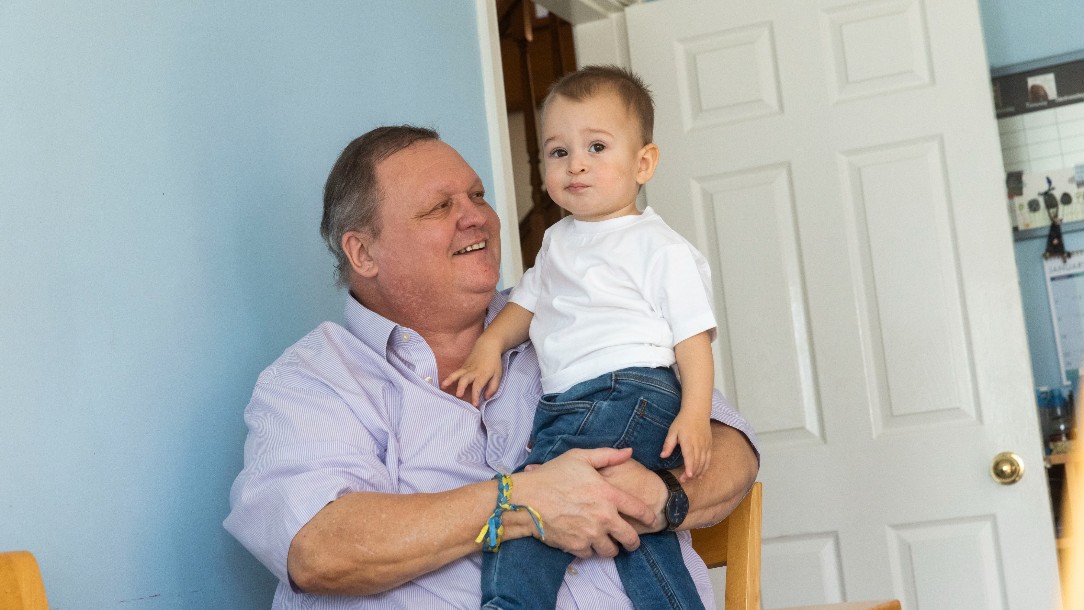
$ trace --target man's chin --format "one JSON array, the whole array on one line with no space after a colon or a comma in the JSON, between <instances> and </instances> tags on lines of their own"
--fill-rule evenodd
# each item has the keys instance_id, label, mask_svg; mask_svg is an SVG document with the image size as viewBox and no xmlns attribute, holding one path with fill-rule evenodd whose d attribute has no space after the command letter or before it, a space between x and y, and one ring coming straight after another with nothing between
<instances>
[{"instance_id":1,"label":"man's chin","mask_svg":"<svg viewBox=\"0 0 1084 610\"><path fill-rule=\"evenodd\" d=\"M471 262L477 263L466 267L461 267L457 270L461 285L479 290L483 292L495 290L496 286L500 279L500 268L499 261L491 259L485 260L476 260Z\"/></svg>"},{"instance_id":2,"label":"man's chin","mask_svg":"<svg viewBox=\"0 0 1084 610\"><path fill-rule=\"evenodd\" d=\"M476 295L480 297L492 297L499 282L499 274L495 274L491 277L475 277L461 284L461 290L463 293Z\"/></svg>"}]
</instances>

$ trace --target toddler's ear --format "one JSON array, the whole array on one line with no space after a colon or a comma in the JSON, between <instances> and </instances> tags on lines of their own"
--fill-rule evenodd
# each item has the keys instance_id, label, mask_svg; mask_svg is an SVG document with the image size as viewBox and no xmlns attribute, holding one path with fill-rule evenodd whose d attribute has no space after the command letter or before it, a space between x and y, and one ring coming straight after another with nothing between
<instances>
[{"instance_id":1,"label":"toddler's ear","mask_svg":"<svg viewBox=\"0 0 1084 610\"><path fill-rule=\"evenodd\" d=\"M657 166L659 158L659 149L657 145L653 143L649 143L640 149L639 154L638 168L636 176L636 180L638 184L642 185L648 182L651 178Z\"/></svg>"}]
</instances>

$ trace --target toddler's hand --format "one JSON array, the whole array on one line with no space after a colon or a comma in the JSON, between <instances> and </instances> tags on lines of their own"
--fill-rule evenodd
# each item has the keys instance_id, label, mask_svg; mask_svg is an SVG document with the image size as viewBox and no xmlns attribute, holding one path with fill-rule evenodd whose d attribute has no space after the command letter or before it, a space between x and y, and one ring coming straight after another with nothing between
<instances>
[{"instance_id":1,"label":"toddler's hand","mask_svg":"<svg viewBox=\"0 0 1084 610\"><path fill-rule=\"evenodd\" d=\"M684 462L684 470L679 479L683 483L701 475L705 472L710 462L711 452L711 443L710 420L706 419L702 420L686 416L687 410L683 408L670 427L659 457L665 458L671 455L676 446L680 446Z\"/></svg>"},{"instance_id":2,"label":"toddler's hand","mask_svg":"<svg viewBox=\"0 0 1084 610\"><path fill-rule=\"evenodd\" d=\"M466 388L471 387L470 402L476 406L480 405L481 401L491 396L498 389L502 375L501 353L490 353L476 346L461 368L450 374L441 384L443 390L458 382L454 395L462 399Z\"/></svg>"}]
</instances>

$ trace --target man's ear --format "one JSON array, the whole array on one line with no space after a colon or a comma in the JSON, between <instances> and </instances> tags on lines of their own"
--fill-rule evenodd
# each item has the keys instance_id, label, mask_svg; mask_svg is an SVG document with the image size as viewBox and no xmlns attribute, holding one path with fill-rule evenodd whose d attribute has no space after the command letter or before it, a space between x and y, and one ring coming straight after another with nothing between
<instances>
[{"instance_id":1,"label":"man's ear","mask_svg":"<svg viewBox=\"0 0 1084 610\"><path fill-rule=\"evenodd\" d=\"M659 161L659 149L657 145L653 143L649 143L640 149L638 167L636 177L637 184L643 185L651 179Z\"/></svg>"},{"instance_id":2,"label":"man's ear","mask_svg":"<svg viewBox=\"0 0 1084 610\"><path fill-rule=\"evenodd\" d=\"M353 272L364 278L376 277L378 270L373 250L375 241L368 232L358 231L347 231L342 238L341 245Z\"/></svg>"}]
</instances>

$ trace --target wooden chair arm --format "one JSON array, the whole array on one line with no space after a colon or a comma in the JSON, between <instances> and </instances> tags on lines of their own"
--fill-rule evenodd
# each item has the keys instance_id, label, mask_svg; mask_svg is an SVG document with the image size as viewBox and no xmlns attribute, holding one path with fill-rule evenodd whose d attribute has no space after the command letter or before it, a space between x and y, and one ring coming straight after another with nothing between
<instances>
[{"instance_id":1,"label":"wooden chair arm","mask_svg":"<svg viewBox=\"0 0 1084 610\"><path fill-rule=\"evenodd\" d=\"M30 552L23 551L0 552L0 608L7 610L49 610L42 578L36 559Z\"/></svg>"}]
</instances>

